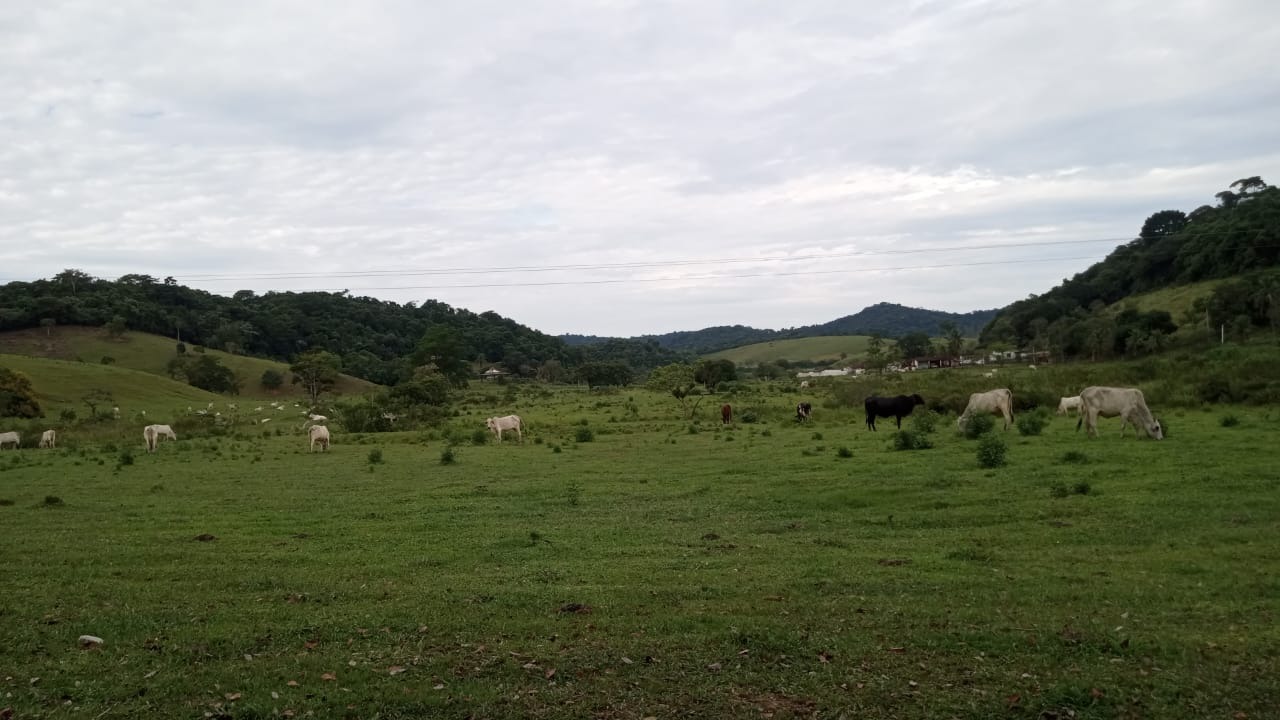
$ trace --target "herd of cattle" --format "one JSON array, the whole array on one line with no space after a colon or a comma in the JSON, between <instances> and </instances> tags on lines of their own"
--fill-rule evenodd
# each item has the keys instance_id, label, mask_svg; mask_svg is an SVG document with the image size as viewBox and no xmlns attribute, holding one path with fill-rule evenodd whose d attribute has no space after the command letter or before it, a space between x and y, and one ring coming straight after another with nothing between
<instances>
[{"instance_id":1,"label":"herd of cattle","mask_svg":"<svg viewBox=\"0 0 1280 720\"><path fill-rule=\"evenodd\" d=\"M1135 428L1135 438L1140 428L1148 437L1158 440L1163 439L1163 429L1148 407L1141 389L1091 386L1083 389L1078 396L1062 398L1057 409L1058 414L1078 413L1077 431L1083 425L1089 437L1097 437L1097 419L1121 417L1121 436L1130 424ZM1007 387L971 394L967 406L957 421L957 427L963 429L972 417L981 413L1002 416L1005 431L1013 424L1013 394ZM864 406L867 429L876 431L876 418L893 418L900 429L902 418L910 415L916 406L925 405L925 400L918 394L887 397L872 396L865 399ZM327 417L311 414L309 418L308 439L311 452L328 450L331 442L330 429L323 424ZM518 415L486 418L486 426L501 443L504 431L514 431L519 441L523 443L523 422ZM176 440L176 434L169 425L153 424L143 428L144 443L149 453L156 451L161 440ZM21 436L17 431L0 432L0 448L20 448ZM42 432L39 448L56 448L57 434L54 429ZM796 420L803 422L812 416L812 403L802 402L796 405ZM721 422L728 425L733 420L732 405L724 404L721 408Z\"/></svg>"}]
</instances>

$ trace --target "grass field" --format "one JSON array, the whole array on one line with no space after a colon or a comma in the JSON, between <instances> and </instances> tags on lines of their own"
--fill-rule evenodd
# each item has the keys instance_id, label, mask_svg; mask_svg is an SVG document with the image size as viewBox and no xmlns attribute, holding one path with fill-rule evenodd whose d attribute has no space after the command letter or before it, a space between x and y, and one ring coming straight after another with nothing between
<instances>
[{"instance_id":1,"label":"grass field","mask_svg":"<svg viewBox=\"0 0 1280 720\"><path fill-rule=\"evenodd\" d=\"M728 359L738 364L753 365L783 359L790 361L837 359L844 352L851 360L865 355L869 336L821 336L816 337L779 340L753 344L712 353L705 357L715 359Z\"/></svg>"},{"instance_id":2,"label":"grass field","mask_svg":"<svg viewBox=\"0 0 1280 720\"><path fill-rule=\"evenodd\" d=\"M51 328L47 336L44 328L0 333L0 353L74 361L78 359L88 364L99 365L104 356L114 358L114 366L146 372L167 378L167 363L175 354L175 340L145 333L127 332L119 339L110 338L101 328L64 326ZM288 364L207 349L208 354L215 357L243 380L241 395L247 398L298 398L306 396L301 386L288 383ZM343 374L335 390L342 394L360 394L373 388L374 384ZM270 391L260 385L261 374L268 369L274 369L286 376L286 382L278 391Z\"/></svg>"},{"instance_id":3,"label":"grass field","mask_svg":"<svg viewBox=\"0 0 1280 720\"><path fill-rule=\"evenodd\" d=\"M1188 311L1197 299L1210 295L1221 280L1210 280L1201 282L1171 287L1127 298L1111 306L1116 311L1129 306L1143 312L1159 310L1168 311L1175 322L1181 324L1183 315Z\"/></svg>"},{"instance_id":4,"label":"grass field","mask_svg":"<svg viewBox=\"0 0 1280 720\"><path fill-rule=\"evenodd\" d=\"M12 355L0 355L0 366L19 371L30 378L46 416L55 417L61 409L71 408L84 415L88 409L80 400L89 390L97 388L110 390L119 405L131 414L143 410L164 415L190 405L203 406L209 402L223 403L229 398L201 390L184 383L121 367ZM111 410L108 406L99 408L99 412Z\"/></svg>"},{"instance_id":5,"label":"grass field","mask_svg":"<svg viewBox=\"0 0 1280 720\"><path fill-rule=\"evenodd\" d=\"M761 395L750 401L764 422L727 428L675 418L674 401L638 391L609 395L531 388L503 398L478 390L445 432L468 436L490 414L518 411L530 423L525 444L460 445L453 465L441 465L441 432L336 437L330 454L307 454L300 434L183 438L152 455L68 439L65 450L0 452L0 579L0 703L20 717L667 718L671 717L1048 718L1273 718L1280 693L1280 573L1276 411L1241 408L1174 410L1175 433L1166 442L1119 440L1113 419L1092 442L1075 433L1073 420L1057 419L1038 437L1008 432L1009 464L993 471L978 467L973 443L939 421L932 450L893 452L890 432L868 433L855 411L819 408L811 425L788 420L794 395ZM97 650L76 646L83 633L106 640Z\"/></svg>"}]
</instances>

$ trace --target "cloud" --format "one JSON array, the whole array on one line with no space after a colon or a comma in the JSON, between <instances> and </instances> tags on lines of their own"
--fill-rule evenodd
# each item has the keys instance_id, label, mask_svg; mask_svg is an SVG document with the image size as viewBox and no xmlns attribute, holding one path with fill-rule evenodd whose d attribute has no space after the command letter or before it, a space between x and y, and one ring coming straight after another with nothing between
<instances>
[{"instance_id":1,"label":"cloud","mask_svg":"<svg viewBox=\"0 0 1280 720\"><path fill-rule=\"evenodd\" d=\"M1027 248L1021 242L1128 238L1155 210L1198 207L1237 177L1261 174L1273 182L1280 159L1280 99L1268 67L1280 34L1280 8L1265 2L1189 3L959 2L617 2L602 0L511 3L459 3L154 3L24 2L0 7L0 280L48 276L68 266L111 278L131 271L167 276L215 291L332 288L404 301L431 297L478 311L492 309L545 331L625 335L737 323L774 327L822 322L882 300L960 311L997 306L1047 288L1109 252L1108 242ZM424 270L615 264L654 263L656 267L333 278L351 270ZM316 273L300 280L254 280L250 273ZM800 255L844 255L811 260L737 262ZM965 244L1007 246L976 251L943 250Z\"/></svg>"}]
</instances>

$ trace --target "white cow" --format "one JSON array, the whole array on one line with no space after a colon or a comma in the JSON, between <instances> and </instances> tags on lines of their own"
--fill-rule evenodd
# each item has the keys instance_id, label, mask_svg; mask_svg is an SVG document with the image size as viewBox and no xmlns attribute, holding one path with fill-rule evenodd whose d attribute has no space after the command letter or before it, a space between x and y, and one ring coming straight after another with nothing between
<instances>
[{"instance_id":1,"label":"white cow","mask_svg":"<svg viewBox=\"0 0 1280 720\"><path fill-rule=\"evenodd\" d=\"M1071 410L1075 410L1078 415L1081 411L1082 407L1082 401L1080 396L1062 397L1057 410L1057 414L1062 415L1069 415Z\"/></svg>"},{"instance_id":2,"label":"white cow","mask_svg":"<svg viewBox=\"0 0 1280 720\"><path fill-rule=\"evenodd\" d=\"M56 448L56 432L52 428L43 432L39 444L39 448Z\"/></svg>"},{"instance_id":3,"label":"white cow","mask_svg":"<svg viewBox=\"0 0 1280 720\"><path fill-rule=\"evenodd\" d=\"M799 386L799 388L804 389L806 389L810 387L810 383L806 380L807 381L802 381Z\"/></svg>"},{"instance_id":4,"label":"white cow","mask_svg":"<svg viewBox=\"0 0 1280 720\"><path fill-rule=\"evenodd\" d=\"M148 453L155 452L161 439L166 438L176 441L176 435L169 425L152 424L144 427L144 439Z\"/></svg>"},{"instance_id":5,"label":"white cow","mask_svg":"<svg viewBox=\"0 0 1280 720\"><path fill-rule=\"evenodd\" d=\"M497 435L498 441L501 442L502 438L502 432L506 430L512 430L516 431L520 442L522 443L522 421L520 417L514 414L502 417L494 417L486 419L486 427Z\"/></svg>"},{"instance_id":6,"label":"white cow","mask_svg":"<svg viewBox=\"0 0 1280 720\"><path fill-rule=\"evenodd\" d=\"M14 449L19 449L21 440L19 432L10 431L8 432L0 433L0 449L3 449L7 445L12 444Z\"/></svg>"},{"instance_id":7,"label":"white cow","mask_svg":"<svg viewBox=\"0 0 1280 720\"><path fill-rule=\"evenodd\" d=\"M962 429L970 417L975 414L998 414L1003 416L1004 422L1004 429L1008 430L1013 421L1012 408L1012 392L1005 387L984 392L971 394L966 408L957 421L957 426Z\"/></svg>"},{"instance_id":8,"label":"white cow","mask_svg":"<svg viewBox=\"0 0 1280 720\"><path fill-rule=\"evenodd\" d=\"M314 425L309 428L310 451L315 453L316 445L320 444L323 451L328 451L330 444L330 434L328 428L322 425Z\"/></svg>"},{"instance_id":9,"label":"white cow","mask_svg":"<svg viewBox=\"0 0 1280 720\"><path fill-rule=\"evenodd\" d=\"M1150 437L1157 440L1163 439L1163 432L1159 422L1154 418L1145 402L1145 398L1141 390L1134 388L1126 388L1091 386L1081 390L1080 397L1082 407L1077 429L1083 424L1089 437L1097 437L1097 417L1122 417L1121 436L1123 437L1126 425L1132 424L1135 428L1135 439L1139 427Z\"/></svg>"}]
</instances>

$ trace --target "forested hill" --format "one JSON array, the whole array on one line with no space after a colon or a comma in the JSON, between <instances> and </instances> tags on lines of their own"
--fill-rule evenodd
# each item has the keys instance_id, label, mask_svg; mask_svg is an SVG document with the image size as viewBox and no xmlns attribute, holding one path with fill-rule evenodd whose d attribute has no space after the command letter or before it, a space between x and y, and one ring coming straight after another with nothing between
<instances>
[{"instance_id":1,"label":"forested hill","mask_svg":"<svg viewBox=\"0 0 1280 720\"><path fill-rule=\"evenodd\" d=\"M695 331L684 331L642 336L633 340L652 341L667 349L702 354L773 340L836 335L867 335L878 334L888 337L899 337L916 331L936 336L942 334L942 324L951 321L967 336L976 335L996 314L997 310L986 310L960 314L908 307L891 303L878 303L853 314L822 324L779 330L759 329L741 325L711 327ZM561 339L572 346L594 345L618 339L595 336L561 335Z\"/></svg>"},{"instance_id":2,"label":"forested hill","mask_svg":"<svg viewBox=\"0 0 1280 720\"><path fill-rule=\"evenodd\" d=\"M0 331L37 327L43 324L104 326L115 321L125 327L232 352L288 361L301 352L321 348L341 357L343 372L379 383L394 384L410 373L410 360L429 331L433 334L432 347L444 347L461 359L502 364L511 371L532 373L547 361L576 365L581 352L568 348L562 341L490 312L479 314L435 301L401 304L341 293L239 292L230 298L178 285L171 279L159 280L147 275L127 275L113 281L94 278L78 270L67 270L49 279L27 282L13 282L0 286Z\"/></svg>"},{"instance_id":3,"label":"forested hill","mask_svg":"<svg viewBox=\"0 0 1280 720\"><path fill-rule=\"evenodd\" d=\"M1256 176L1235 181L1228 189L1216 194L1216 205L1203 205L1191 211L1163 210L1149 216L1134 240L1115 249L1107 258L1041 295L1019 301L1000 311L980 336L983 344L1005 343L1022 347L1037 343L1061 351L1063 355L1129 353L1125 338L1129 330L1107 326L1108 320L1099 315L1100 308L1132 295L1186 283L1241 275L1276 266L1280 260L1280 191ZM1128 318L1143 340L1158 346L1163 335L1184 318L1132 318ZM1238 311L1264 316L1272 312L1268 294L1262 294L1266 306Z\"/></svg>"}]
</instances>

